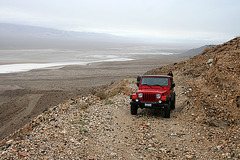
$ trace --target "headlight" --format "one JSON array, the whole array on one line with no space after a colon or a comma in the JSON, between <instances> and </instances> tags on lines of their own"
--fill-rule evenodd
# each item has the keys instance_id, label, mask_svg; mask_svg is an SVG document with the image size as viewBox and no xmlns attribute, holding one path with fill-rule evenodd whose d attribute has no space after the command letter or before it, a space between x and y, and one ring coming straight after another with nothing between
<instances>
[{"instance_id":1,"label":"headlight","mask_svg":"<svg viewBox=\"0 0 240 160\"><path fill-rule=\"evenodd\" d=\"M138 93L138 97L141 98L143 97L143 94L142 93Z\"/></svg>"},{"instance_id":2,"label":"headlight","mask_svg":"<svg viewBox=\"0 0 240 160\"><path fill-rule=\"evenodd\" d=\"M156 98L159 99L161 98L161 94L156 94Z\"/></svg>"}]
</instances>

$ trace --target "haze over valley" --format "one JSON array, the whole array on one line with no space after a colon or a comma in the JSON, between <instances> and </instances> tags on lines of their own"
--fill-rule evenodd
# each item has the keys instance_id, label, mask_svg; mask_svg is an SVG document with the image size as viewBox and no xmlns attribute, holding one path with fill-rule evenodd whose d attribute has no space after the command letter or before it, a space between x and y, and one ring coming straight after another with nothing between
<instances>
[{"instance_id":1,"label":"haze over valley","mask_svg":"<svg viewBox=\"0 0 240 160\"><path fill-rule=\"evenodd\" d=\"M118 61L126 61L138 59L145 59L162 58L168 56L178 56L189 48L194 46L193 44L161 43L142 41L134 39L107 34L80 32L73 32L41 27L22 25L0 23L0 46L0 64L3 64L0 68L0 73L6 73L22 71L27 71L33 69L55 67L62 67L66 65L84 65L95 62Z\"/></svg>"}]
</instances>

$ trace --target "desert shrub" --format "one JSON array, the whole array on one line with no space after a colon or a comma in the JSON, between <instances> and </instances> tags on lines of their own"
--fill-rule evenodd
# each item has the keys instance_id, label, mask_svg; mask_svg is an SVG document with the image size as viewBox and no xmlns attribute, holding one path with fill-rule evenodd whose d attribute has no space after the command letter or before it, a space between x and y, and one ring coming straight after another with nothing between
<instances>
[{"instance_id":1,"label":"desert shrub","mask_svg":"<svg viewBox=\"0 0 240 160\"><path fill-rule=\"evenodd\" d=\"M78 121L78 125L79 124L85 125L87 123L84 121Z\"/></svg>"},{"instance_id":2,"label":"desert shrub","mask_svg":"<svg viewBox=\"0 0 240 160\"><path fill-rule=\"evenodd\" d=\"M122 79L121 81L117 82L110 86L112 87L110 89L109 87L108 94L107 98L115 96L122 93L122 94L129 95L131 94L131 92L129 88L127 86L128 83L132 83L128 81L130 80L124 79L126 80Z\"/></svg>"},{"instance_id":3,"label":"desert shrub","mask_svg":"<svg viewBox=\"0 0 240 160\"><path fill-rule=\"evenodd\" d=\"M81 121L73 121L70 123L74 124L78 124L85 125L87 123L84 121L79 120Z\"/></svg>"},{"instance_id":4,"label":"desert shrub","mask_svg":"<svg viewBox=\"0 0 240 160\"><path fill-rule=\"evenodd\" d=\"M107 98L107 94L103 91L99 91L101 92L97 92L95 95L101 99L102 99L102 100Z\"/></svg>"},{"instance_id":5,"label":"desert shrub","mask_svg":"<svg viewBox=\"0 0 240 160\"><path fill-rule=\"evenodd\" d=\"M81 109L87 109L89 106L89 104L87 103L81 103L80 106Z\"/></svg>"},{"instance_id":6,"label":"desert shrub","mask_svg":"<svg viewBox=\"0 0 240 160\"><path fill-rule=\"evenodd\" d=\"M224 46L222 47L217 51L220 52L224 51L229 50L228 46Z\"/></svg>"},{"instance_id":7,"label":"desert shrub","mask_svg":"<svg viewBox=\"0 0 240 160\"><path fill-rule=\"evenodd\" d=\"M81 127L79 130L80 133L84 132L88 132L88 128L85 127Z\"/></svg>"},{"instance_id":8,"label":"desert shrub","mask_svg":"<svg viewBox=\"0 0 240 160\"><path fill-rule=\"evenodd\" d=\"M122 80L120 83L121 86L126 86L126 85L128 82L128 80Z\"/></svg>"},{"instance_id":9,"label":"desert shrub","mask_svg":"<svg viewBox=\"0 0 240 160\"><path fill-rule=\"evenodd\" d=\"M123 86L121 87L120 88L120 93L122 93L126 95L130 95L131 94L131 90L127 87Z\"/></svg>"},{"instance_id":10,"label":"desert shrub","mask_svg":"<svg viewBox=\"0 0 240 160\"><path fill-rule=\"evenodd\" d=\"M205 48L203 52L207 52L211 50L211 48Z\"/></svg>"},{"instance_id":11,"label":"desert shrub","mask_svg":"<svg viewBox=\"0 0 240 160\"><path fill-rule=\"evenodd\" d=\"M113 104L114 104L114 102L110 100L109 100L105 102L106 105Z\"/></svg>"},{"instance_id":12,"label":"desert shrub","mask_svg":"<svg viewBox=\"0 0 240 160\"><path fill-rule=\"evenodd\" d=\"M112 97L116 95L121 93L126 95L130 95L131 93L131 91L128 87L124 86L118 86L118 87L114 89L111 91L110 92L108 95L108 97Z\"/></svg>"},{"instance_id":13,"label":"desert shrub","mask_svg":"<svg viewBox=\"0 0 240 160\"><path fill-rule=\"evenodd\" d=\"M118 91L117 90L113 90L109 92L111 93L108 94L108 97L112 97L118 94Z\"/></svg>"}]
</instances>

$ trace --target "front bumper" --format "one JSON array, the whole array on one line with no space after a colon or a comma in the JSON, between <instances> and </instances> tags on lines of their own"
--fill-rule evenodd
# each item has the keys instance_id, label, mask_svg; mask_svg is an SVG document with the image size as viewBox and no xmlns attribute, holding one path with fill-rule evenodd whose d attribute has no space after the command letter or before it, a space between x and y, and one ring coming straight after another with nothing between
<instances>
[{"instance_id":1,"label":"front bumper","mask_svg":"<svg viewBox=\"0 0 240 160\"><path fill-rule=\"evenodd\" d=\"M133 100L129 103L132 105L135 105L139 107L137 108L160 108L164 109L168 104L164 101L161 102L163 103L155 102L149 102L139 101L137 102Z\"/></svg>"}]
</instances>

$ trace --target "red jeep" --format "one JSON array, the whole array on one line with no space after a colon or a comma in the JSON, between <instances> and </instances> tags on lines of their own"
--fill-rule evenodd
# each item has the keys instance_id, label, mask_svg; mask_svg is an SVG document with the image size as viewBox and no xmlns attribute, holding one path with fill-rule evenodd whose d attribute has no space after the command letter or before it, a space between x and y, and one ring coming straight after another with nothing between
<instances>
[{"instance_id":1,"label":"red jeep","mask_svg":"<svg viewBox=\"0 0 240 160\"><path fill-rule=\"evenodd\" d=\"M173 83L173 79L172 76L162 75L146 75L142 76L138 76L137 80L137 84L139 88L136 94L132 94L129 98L133 100L130 102L131 106L131 112L132 116L137 114L137 109L140 108L152 108L156 110L158 110L163 109L164 113L164 118L170 118L170 111L171 109L175 109L175 103L176 99L175 98L175 93L174 91L175 83Z\"/></svg>"}]
</instances>

